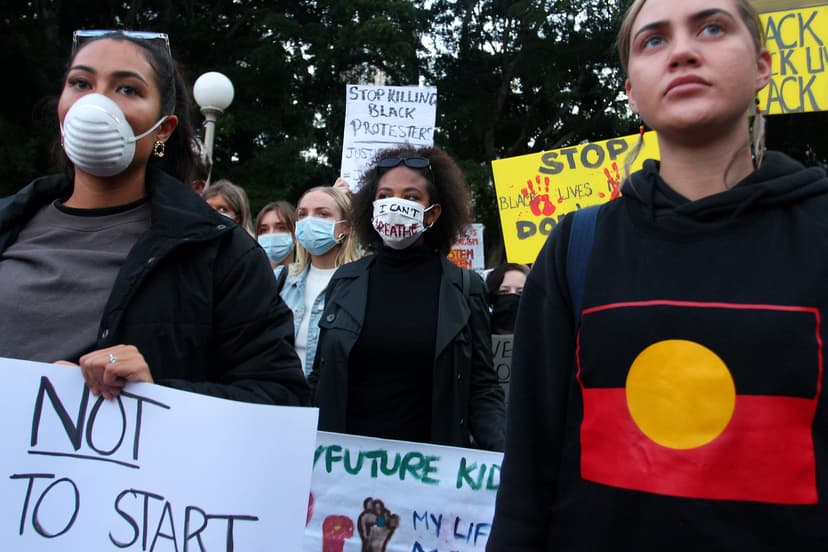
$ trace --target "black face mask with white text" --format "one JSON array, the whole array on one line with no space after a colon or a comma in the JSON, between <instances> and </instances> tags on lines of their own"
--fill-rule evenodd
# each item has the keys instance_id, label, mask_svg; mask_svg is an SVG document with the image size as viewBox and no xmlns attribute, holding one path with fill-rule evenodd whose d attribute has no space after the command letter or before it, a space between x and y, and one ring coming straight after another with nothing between
<instances>
[{"instance_id":1,"label":"black face mask with white text","mask_svg":"<svg viewBox=\"0 0 828 552\"><path fill-rule=\"evenodd\" d=\"M494 297L492 309L492 333L511 333L513 332L520 296L516 294L502 294Z\"/></svg>"}]
</instances>

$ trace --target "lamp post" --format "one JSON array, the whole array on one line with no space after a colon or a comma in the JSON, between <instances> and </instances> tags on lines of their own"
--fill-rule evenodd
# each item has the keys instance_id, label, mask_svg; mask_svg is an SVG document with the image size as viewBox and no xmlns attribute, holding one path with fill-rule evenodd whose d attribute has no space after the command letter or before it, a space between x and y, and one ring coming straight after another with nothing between
<instances>
[{"instance_id":1,"label":"lamp post","mask_svg":"<svg viewBox=\"0 0 828 552\"><path fill-rule=\"evenodd\" d=\"M205 118L204 145L208 159L212 162L216 120L232 102L234 95L234 88L232 82L224 74L217 72L207 72L198 77L194 84L193 93L194 98ZM210 180L208 175L206 186L209 186Z\"/></svg>"}]
</instances>

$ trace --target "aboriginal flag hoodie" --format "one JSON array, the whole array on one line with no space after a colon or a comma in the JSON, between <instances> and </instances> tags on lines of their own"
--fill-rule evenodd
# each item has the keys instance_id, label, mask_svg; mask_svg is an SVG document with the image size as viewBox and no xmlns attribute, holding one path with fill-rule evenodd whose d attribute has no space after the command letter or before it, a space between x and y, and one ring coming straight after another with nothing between
<instances>
[{"instance_id":1,"label":"aboriginal flag hoodie","mask_svg":"<svg viewBox=\"0 0 828 552\"><path fill-rule=\"evenodd\" d=\"M659 178L657 161L650 161L625 184L622 197L604 206L599 214L585 281L582 312L573 313L566 273L571 217L567 217L551 234L528 278L520 304L515 333L506 448L489 551L550 550L828 550L828 413L826 409L824 365L828 303L828 179L822 169L808 168L781 154L769 151L761 168L730 189L692 202L681 196Z\"/></svg>"}]
</instances>

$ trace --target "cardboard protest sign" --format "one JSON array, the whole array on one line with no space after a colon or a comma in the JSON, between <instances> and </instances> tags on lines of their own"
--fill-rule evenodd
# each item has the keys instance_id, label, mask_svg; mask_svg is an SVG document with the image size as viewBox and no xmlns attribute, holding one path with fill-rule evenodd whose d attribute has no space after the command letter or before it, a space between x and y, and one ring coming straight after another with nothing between
<instances>
[{"instance_id":1,"label":"cardboard protest sign","mask_svg":"<svg viewBox=\"0 0 828 552\"><path fill-rule=\"evenodd\" d=\"M769 114L776 114L821 111L828 109L828 2L820 6L766 13L760 15L764 28L768 48L772 57L772 79L768 86L758 94L760 107Z\"/></svg>"},{"instance_id":2,"label":"cardboard protest sign","mask_svg":"<svg viewBox=\"0 0 828 552\"><path fill-rule=\"evenodd\" d=\"M5 383L0 392L0 405L4 422L0 430L4 453L0 457L0 550L53 551L80 550L167 550L301 550L306 509L309 492L317 409L256 405L198 395L150 384L129 384L118 399L106 400L90 395L77 368L0 358L0 369Z\"/></svg>"},{"instance_id":3,"label":"cardboard protest sign","mask_svg":"<svg viewBox=\"0 0 828 552\"><path fill-rule=\"evenodd\" d=\"M516 263L533 263L551 230L568 213L589 205L602 203L619 196L626 169L624 165L627 156L639 139L638 134L602 141L493 161L492 166L505 245L508 261ZM640 168L644 160L659 157L655 132L651 131L644 134L644 146L629 169L630 173Z\"/></svg>"},{"instance_id":4,"label":"cardboard protest sign","mask_svg":"<svg viewBox=\"0 0 828 552\"><path fill-rule=\"evenodd\" d=\"M360 552L366 550L378 552L484 552L493 517L496 492L498 487L502 454L483 451L318 432L305 543L304 552Z\"/></svg>"},{"instance_id":5,"label":"cardboard protest sign","mask_svg":"<svg viewBox=\"0 0 828 552\"><path fill-rule=\"evenodd\" d=\"M498 381L504 390L507 403L508 403L508 397L509 385L511 377L511 368L513 344L514 335L510 334L492 334L492 341L493 364L497 374Z\"/></svg>"},{"instance_id":6,"label":"cardboard protest sign","mask_svg":"<svg viewBox=\"0 0 828 552\"><path fill-rule=\"evenodd\" d=\"M401 86L381 86L348 84L346 88L346 109L342 159L340 174L355 190L360 176L377 151L404 144L420 147L433 145L434 130L436 117L437 91L435 87Z\"/></svg>"},{"instance_id":7,"label":"cardboard protest sign","mask_svg":"<svg viewBox=\"0 0 828 552\"><path fill-rule=\"evenodd\" d=\"M466 228L465 232L456 240L448 254L448 259L456 265L462 268L478 271L482 271L485 267L485 259L483 235L484 225L479 223L473 223Z\"/></svg>"}]
</instances>

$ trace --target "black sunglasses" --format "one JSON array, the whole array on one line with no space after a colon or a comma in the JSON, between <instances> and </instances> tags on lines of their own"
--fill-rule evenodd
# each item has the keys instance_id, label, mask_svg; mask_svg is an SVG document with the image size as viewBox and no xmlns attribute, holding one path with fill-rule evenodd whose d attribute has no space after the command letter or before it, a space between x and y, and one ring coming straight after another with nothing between
<instances>
[{"instance_id":1,"label":"black sunglasses","mask_svg":"<svg viewBox=\"0 0 828 552\"><path fill-rule=\"evenodd\" d=\"M431 164L428 158L418 156L416 157L388 157L380 159L375 166L379 170L388 170L403 165L411 169L428 171L431 174Z\"/></svg>"},{"instance_id":2,"label":"black sunglasses","mask_svg":"<svg viewBox=\"0 0 828 552\"><path fill-rule=\"evenodd\" d=\"M431 169L431 161L424 157L384 157L377 162L377 169L392 169L401 165L404 165L410 169L418 169L420 170Z\"/></svg>"}]
</instances>

